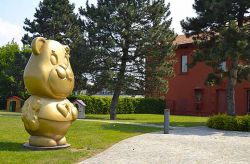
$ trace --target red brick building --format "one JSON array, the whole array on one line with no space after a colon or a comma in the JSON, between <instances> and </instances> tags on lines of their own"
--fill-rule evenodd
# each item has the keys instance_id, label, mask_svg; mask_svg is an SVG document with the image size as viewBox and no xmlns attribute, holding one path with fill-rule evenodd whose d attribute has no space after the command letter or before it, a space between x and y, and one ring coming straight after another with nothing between
<instances>
[{"instance_id":1,"label":"red brick building","mask_svg":"<svg viewBox=\"0 0 250 164\"><path fill-rule=\"evenodd\" d=\"M24 100L17 96L11 96L13 97L10 97L7 99L7 103L6 107L7 105L6 111L13 112L21 112L21 108L24 102Z\"/></svg>"},{"instance_id":2,"label":"red brick building","mask_svg":"<svg viewBox=\"0 0 250 164\"><path fill-rule=\"evenodd\" d=\"M210 115L220 113L226 113L226 92L227 82L225 81L219 86L212 86L214 87L204 85L204 82L210 72L212 72L212 68L207 66L203 63L198 63L197 65L190 69L187 67L187 63L189 63L194 50L195 50L192 39L191 38L187 38L183 35L181 35L176 38L175 43L178 47L176 51L177 62L174 67L175 73L175 77L169 80L169 90L166 96L167 104L171 110L171 114L188 115ZM250 82L244 81L244 82L237 84L235 89L236 109L236 114L239 115L247 114L250 110Z\"/></svg>"}]
</instances>

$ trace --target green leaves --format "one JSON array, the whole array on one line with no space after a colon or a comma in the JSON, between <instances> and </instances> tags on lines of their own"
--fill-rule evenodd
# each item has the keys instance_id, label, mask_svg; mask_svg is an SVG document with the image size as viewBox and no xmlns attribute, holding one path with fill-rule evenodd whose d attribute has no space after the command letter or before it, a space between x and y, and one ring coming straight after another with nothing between
<instances>
[{"instance_id":1,"label":"green leaves","mask_svg":"<svg viewBox=\"0 0 250 164\"><path fill-rule=\"evenodd\" d=\"M12 96L15 95L24 96L25 90L23 80L23 71L26 64L31 53L31 50L26 47L23 48L25 49L20 50L17 44L13 40L12 42L7 44L7 45L0 47L0 95L4 97Z\"/></svg>"},{"instance_id":2,"label":"green leaves","mask_svg":"<svg viewBox=\"0 0 250 164\"><path fill-rule=\"evenodd\" d=\"M221 1L195 0L194 8L197 12L198 16L195 18L187 18L185 22L184 19L181 23L187 36L194 35L194 38L199 49L193 57L193 65L197 62L201 61L205 61L209 65L213 67L217 67L221 62L231 60L237 60L248 61L244 64L249 64L249 47L250 49L249 21L245 22L245 18L247 13L250 8L250 4L244 0L240 1L228 0L230 1L222 0ZM229 70L233 67L228 63L228 68Z\"/></svg>"},{"instance_id":3,"label":"green leaves","mask_svg":"<svg viewBox=\"0 0 250 164\"><path fill-rule=\"evenodd\" d=\"M231 116L235 114L234 100L234 88L237 82L249 79L250 70L248 69L248 65L250 65L250 23L249 19L250 1L248 0L202 0L196 0L193 6L196 11L198 16L194 18L190 18L180 21L186 35L189 36L193 35L195 42L199 49L194 53L192 65L193 67L197 62L204 61L208 65L214 68L214 73L210 74L206 82L207 85L214 85L219 84L219 81L226 77L228 81L228 90L227 94L228 106L228 112ZM223 61L227 62L227 68L224 72L217 69ZM219 75L223 73L223 77Z\"/></svg>"},{"instance_id":4,"label":"green leaves","mask_svg":"<svg viewBox=\"0 0 250 164\"><path fill-rule=\"evenodd\" d=\"M53 39L67 45L71 45L73 42L78 40L80 35L80 28L78 25L77 15L74 12L74 8L75 8L73 4L70 4L68 0L55 1L47 0L43 0L43 1L39 3L39 8L37 8L35 13L34 15L35 19L32 21L26 18L24 22L24 25L25 23L24 29L32 35L31 38L33 38L37 36L42 36L48 39ZM23 43L25 44L30 43L31 40L29 34L26 34L22 39Z\"/></svg>"}]
</instances>

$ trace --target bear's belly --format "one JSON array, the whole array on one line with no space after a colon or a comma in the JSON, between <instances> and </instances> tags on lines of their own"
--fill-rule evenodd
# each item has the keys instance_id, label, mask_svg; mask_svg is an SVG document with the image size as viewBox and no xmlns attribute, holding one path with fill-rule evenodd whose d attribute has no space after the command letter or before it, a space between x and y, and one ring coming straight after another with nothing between
<instances>
[{"instance_id":1,"label":"bear's belly","mask_svg":"<svg viewBox=\"0 0 250 164\"><path fill-rule=\"evenodd\" d=\"M72 122L70 121L62 122L42 119L40 118L38 119L39 123L39 128L35 131L31 131L28 129L26 129L30 135L35 136L42 136L51 138L57 141L64 137L67 132L67 131L71 125Z\"/></svg>"},{"instance_id":2,"label":"bear's belly","mask_svg":"<svg viewBox=\"0 0 250 164\"><path fill-rule=\"evenodd\" d=\"M70 101L66 99L60 100L44 98L40 98L40 103L41 105L38 114L38 118L47 120L63 122L71 121L73 120L72 115L72 111L71 107L73 106Z\"/></svg>"}]
</instances>

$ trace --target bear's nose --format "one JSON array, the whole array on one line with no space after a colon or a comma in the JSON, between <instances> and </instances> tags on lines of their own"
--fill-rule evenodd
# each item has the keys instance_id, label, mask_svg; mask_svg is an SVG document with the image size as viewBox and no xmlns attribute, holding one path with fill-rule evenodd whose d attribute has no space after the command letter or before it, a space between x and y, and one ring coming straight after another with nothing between
<instances>
[{"instance_id":1,"label":"bear's nose","mask_svg":"<svg viewBox=\"0 0 250 164\"><path fill-rule=\"evenodd\" d=\"M66 78L66 74L67 76L66 72L65 67L61 65L59 65L56 69L57 74L59 78L63 79Z\"/></svg>"}]
</instances>

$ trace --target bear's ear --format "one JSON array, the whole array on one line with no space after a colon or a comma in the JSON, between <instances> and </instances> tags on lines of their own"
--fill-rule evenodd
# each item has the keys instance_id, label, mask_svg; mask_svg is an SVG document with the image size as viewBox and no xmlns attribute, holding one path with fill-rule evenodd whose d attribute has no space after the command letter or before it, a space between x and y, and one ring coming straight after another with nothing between
<instances>
[{"instance_id":1,"label":"bear's ear","mask_svg":"<svg viewBox=\"0 0 250 164\"><path fill-rule=\"evenodd\" d=\"M65 45L64 48L67 54L70 55L70 50L69 46Z\"/></svg>"},{"instance_id":2,"label":"bear's ear","mask_svg":"<svg viewBox=\"0 0 250 164\"><path fill-rule=\"evenodd\" d=\"M35 55L39 55L40 53L40 51L46 40L45 38L41 37L37 37L35 38L34 38L31 44L33 54Z\"/></svg>"}]
</instances>

